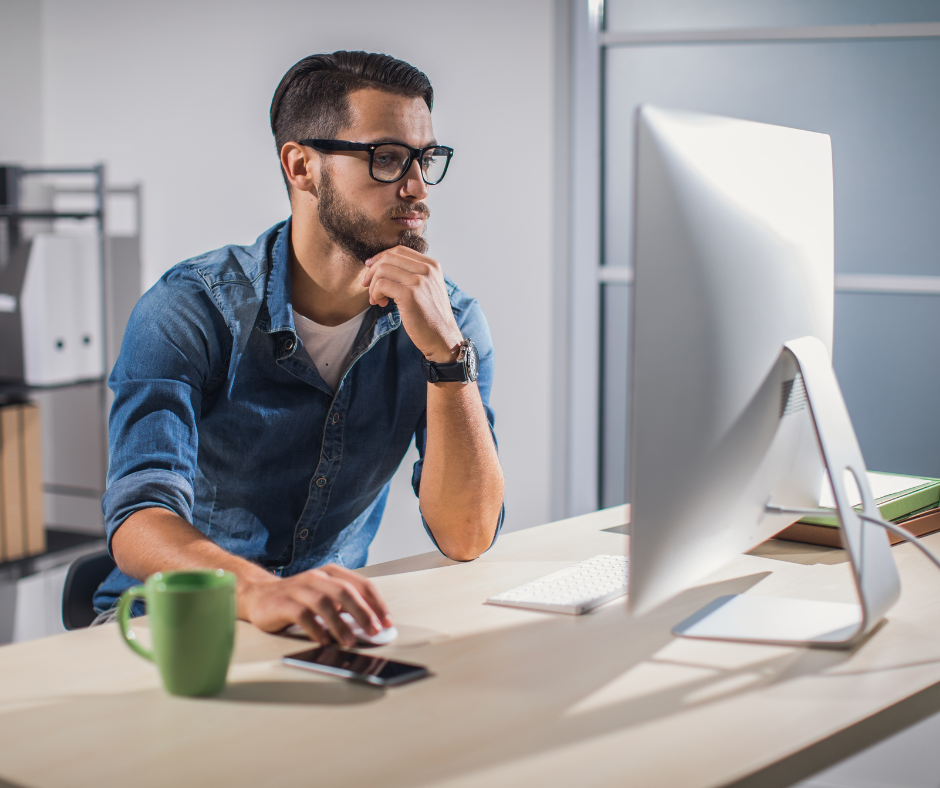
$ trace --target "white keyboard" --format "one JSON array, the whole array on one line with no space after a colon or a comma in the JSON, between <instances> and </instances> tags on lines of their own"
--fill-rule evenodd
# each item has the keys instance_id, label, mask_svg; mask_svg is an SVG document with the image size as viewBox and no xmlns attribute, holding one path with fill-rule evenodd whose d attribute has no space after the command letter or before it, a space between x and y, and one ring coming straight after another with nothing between
<instances>
[{"instance_id":1,"label":"white keyboard","mask_svg":"<svg viewBox=\"0 0 940 788\"><path fill-rule=\"evenodd\" d=\"M485 602L492 604L555 612L574 614L584 613L612 599L625 595L627 591L627 556L599 555L592 558L489 598Z\"/></svg>"}]
</instances>

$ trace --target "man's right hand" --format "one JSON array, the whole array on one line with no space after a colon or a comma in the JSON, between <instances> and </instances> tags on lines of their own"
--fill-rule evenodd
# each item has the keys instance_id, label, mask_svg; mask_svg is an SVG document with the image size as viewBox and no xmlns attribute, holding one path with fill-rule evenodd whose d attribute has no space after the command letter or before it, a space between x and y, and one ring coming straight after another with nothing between
<instances>
[{"instance_id":1,"label":"man's right hand","mask_svg":"<svg viewBox=\"0 0 940 788\"><path fill-rule=\"evenodd\" d=\"M347 611L368 634L375 634L380 628L392 625L387 609L370 581L350 570L331 564L285 578L278 578L260 566L228 552L213 542L185 520L167 509L156 507L137 511L128 517L112 536L112 550L119 568L130 577L143 579L158 571L206 568L222 568L236 575L237 616L268 632L276 632L296 623L316 642L325 645L334 638L344 645L353 646L356 638L338 613ZM324 621L325 627L316 620L317 615Z\"/></svg>"},{"instance_id":2,"label":"man's right hand","mask_svg":"<svg viewBox=\"0 0 940 788\"><path fill-rule=\"evenodd\" d=\"M238 616L269 632L278 632L293 624L300 626L313 640L323 645L330 643L333 638L345 646L354 646L357 639L338 613L347 611L368 634L374 635L381 629L392 625L387 609L370 580L333 563L286 578L269 577L262 579L253 579L238 585ZM318 621L317 616L325 623L325 627Z\"/></svg>"}]
</instances>

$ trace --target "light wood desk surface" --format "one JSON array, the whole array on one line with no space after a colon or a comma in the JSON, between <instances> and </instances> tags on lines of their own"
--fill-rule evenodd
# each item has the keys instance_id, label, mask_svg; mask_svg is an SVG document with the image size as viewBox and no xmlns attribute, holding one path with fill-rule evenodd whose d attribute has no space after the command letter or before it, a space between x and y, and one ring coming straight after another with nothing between
<instances>
[{"instance_id":1,"label":"light wood desk surface","mask_svg":"<svg viewBox=\"0 0 940 788\"><path fill-rule=\"evenodd\" d=\"M23 786L350 786L354 788L412 786L655 786L784 785L940 707L940 652L940 574L908 545L893 548L904 590L887 623L856 651L842 652L685 640L672 637L670 626L720 594L738 592L850 601L853 594L841 551L771 541L647 617L630 620L620 599L578 618L484 605L486 597L593 555L624 551L625 536L608 530L626 520L625 507L504 535L490 552L475 562L461 565L431 554L369 567L402 632L398 642L375 652L431 666L435 677L386 691L283 667L278 658L304 647L306 642L267 634L241 623L227 689L217 698L187 699L164 695L155 668L121 644L114 624L0 648L0 784ZM940 550L940 536L925 540Z\"/></svg>"}]
</instances>

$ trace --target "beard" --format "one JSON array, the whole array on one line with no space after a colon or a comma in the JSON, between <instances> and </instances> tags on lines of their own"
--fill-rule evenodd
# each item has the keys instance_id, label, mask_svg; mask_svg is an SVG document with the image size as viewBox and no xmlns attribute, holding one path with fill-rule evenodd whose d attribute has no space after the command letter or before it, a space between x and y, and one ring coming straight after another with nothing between
<instances>
[{"instance_id":1,"label":"beard","mask_svg":"<svg viewBox=\"0 0 940 788\"><path fill-rule=\"evenodd\" d=\"M319 191L318 212L319 219L330 240L342 249L350 258L361 263L385 250L398 245L403 245L422 254L426 252L428 244L421 231L406 229L401 231L396 242L390 243L382 238L382 220L374 220L342 198L337 191L328 169L324 168L321 172ZM383 220L416 212L422 214L426 220L430 213L425 204L402 202L388 211Z\"/></svg>"}]
</instances>

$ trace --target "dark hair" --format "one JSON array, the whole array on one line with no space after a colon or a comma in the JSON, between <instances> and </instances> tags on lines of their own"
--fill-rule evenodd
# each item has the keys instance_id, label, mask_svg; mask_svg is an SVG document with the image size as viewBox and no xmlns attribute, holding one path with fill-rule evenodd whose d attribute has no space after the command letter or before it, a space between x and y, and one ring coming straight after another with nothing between
<instances>
[{"instance_id":1,"label":"dark hair","mask_svg":"<svg viewBox=\"0 0 940 788\"><path fill-rule=\"evenodd\" d=\"M270 109L270 119L278 154L285 143L306 138L331 139L350 119L349 93L365 88L372 88L412 98L422 98L430 111L433 103L433 89L426 75L408 63L383 54L339 50L331 54L311 55L299 61L285 74L275 92Z\"/></svg>"}]
</instances>

